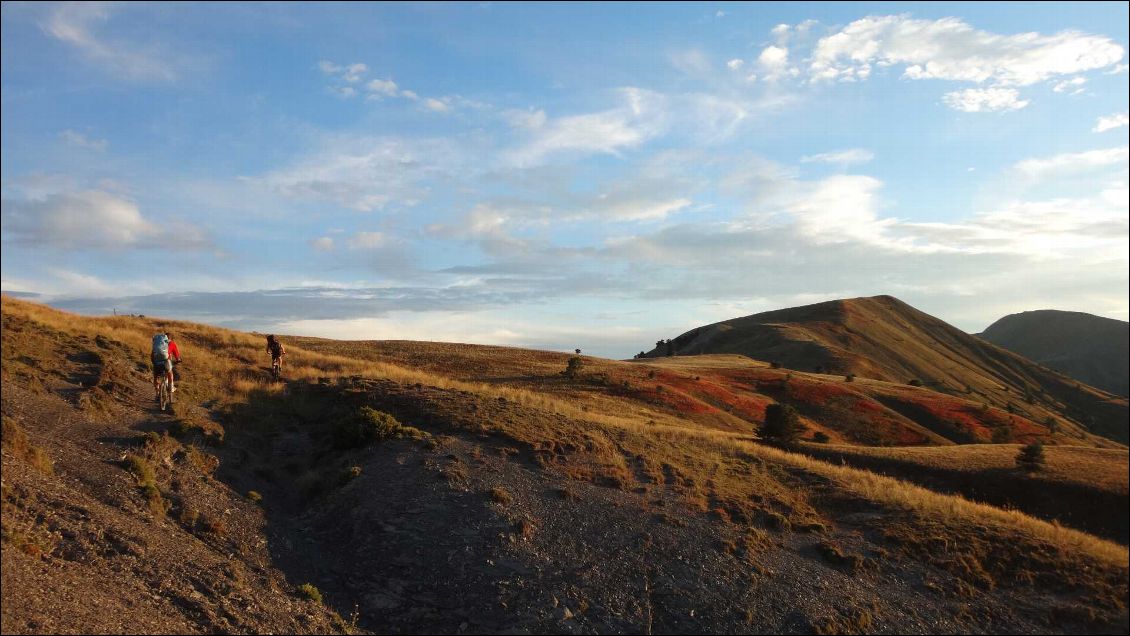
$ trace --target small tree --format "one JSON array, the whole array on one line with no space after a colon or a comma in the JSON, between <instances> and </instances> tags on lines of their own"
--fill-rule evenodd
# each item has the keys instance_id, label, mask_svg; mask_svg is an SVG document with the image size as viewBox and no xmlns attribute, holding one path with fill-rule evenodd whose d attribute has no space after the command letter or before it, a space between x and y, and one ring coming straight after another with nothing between
<instances>
[{"instance_id":1,"label":"small tree","mask_svg":"<svg viewBox=\"0 0 1130 636\"><path fill-rule=\"evenodd\" d=\"M845 375L845 382L854 382L855 376L855 375L850 373Z\"/></svg>"},{"instance_id":2,"label":"small tree","mask_svg":"<svg viewBox=\"0 0 1130 636\"><path fill-rule=\"evenodd\" d=\"M1059 428L1059 423L1053 416L1049 415L1045 419L1043 423L1053 434L1058 432Z\"/></svg>"},{"instance_id":3,"label":"small tree","mask_svg":"<svg viewBox=\"0 0 1130 636\"><path fill-rule=\"evenodd\" d=\"M804 426L800 423L799 416L794 408L786 404L773 403L767 406L764 423L761 428L761 437L784 444L791 444L798 440L804 430Z\"/></svg>"},{"instance_id":4,"label":"small tree","mask_svg":"<svg viewBox=\"0 0 1130 636\"><path fill-rule=\"evenodd\" d=\"M910 386L917 387L922 387L923 383L918 379L912 379L908 381L908 385Z\"/></svg>"},{"instance_id":5,"label":"small tree","mask_svg":"<svg viewBox=\"0 0 1130 636\"><path fill-rule=\"evenodd\" d=\"M830 441L830 437L825 433L821 431L817 431L813 436L813 441L817 443L827 443Z\"/></svg>"},{"instance_id":6,"label":"small tree","mask_svg":"<svg viewBox=\"0 0 1130 636\"><path fill-rule=\"evenodd\" d=\"M581 372L584 366L584 360L579 356L576 356L569 358L566 369L561 372L566 378L575 379Z\"/></svg>"},{"instance_id":7,"label":"small tree","mask_svg":"<svg viewBox=\"0 0 1130 636\"><path fill-rule=\"evenodd\" d=\"M1036 441L1021 448L1016 458L1016 462L1019 467L1027 472L1035 472L1041 470L1046 463L1046 459L1042 442Z\"/></svg>"},{"instance_id":8,"label":"small tree","mask_svg":"<svg viewBox=\"0 0 1130 636\"><path fill-rule=\"evenodd\" d=\"M666 356L670 357L674 355L674 342L670 339L668 339L665 344L666 346Z\"/></svg>"}]
</instances>

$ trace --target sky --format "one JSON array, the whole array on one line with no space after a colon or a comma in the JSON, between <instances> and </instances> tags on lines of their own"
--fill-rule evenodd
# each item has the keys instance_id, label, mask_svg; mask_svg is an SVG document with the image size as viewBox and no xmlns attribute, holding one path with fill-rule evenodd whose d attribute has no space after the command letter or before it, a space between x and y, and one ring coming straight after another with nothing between
<instances>
[{"instance_id":1,"label":"sky","mask_svg":"<svg viewBox=\"0 0 1130 636\"><path fill-rule=\"evenodd\" d=\"M2 5L1 287L4 292L84 314L139 313L249 330L350 339L411 339L511 345L625 358L700 325L763 311L835 299L890 294L971 333L1012 312L1057 308L1128 320L1130 225L1128 210L1128 3L1115 3L359 3L6 3Z\"/></svg>"}]
</instances>

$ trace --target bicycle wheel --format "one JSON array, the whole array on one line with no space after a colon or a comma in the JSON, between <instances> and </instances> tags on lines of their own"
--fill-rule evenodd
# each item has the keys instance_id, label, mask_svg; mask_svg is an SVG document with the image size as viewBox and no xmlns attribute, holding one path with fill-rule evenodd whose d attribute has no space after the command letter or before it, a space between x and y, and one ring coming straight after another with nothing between
<instances>
[{"instance_id":1,"label":"bicycle wheel","mask_svg":"<svg viewBox=\"0 0 1130 636\"><path fill-rule=\"evenodd\" d=\"M163 378L160 383L160 388L159 392L160 400L160 410L165 411L170 403L171 395L167 379Z\"/></svg>"}]
</instances>

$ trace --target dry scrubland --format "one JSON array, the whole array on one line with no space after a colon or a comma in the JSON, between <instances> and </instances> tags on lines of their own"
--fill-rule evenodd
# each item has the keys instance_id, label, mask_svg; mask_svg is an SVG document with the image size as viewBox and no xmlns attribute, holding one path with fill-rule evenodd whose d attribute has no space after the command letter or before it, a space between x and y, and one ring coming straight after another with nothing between
<instances>
[{"instance_id":1,"label":"dry scrubland","mask_svg":"<svg viewBox=\"0 0 1130 636\"><path fill-rule=\"evenodd\" d=\"M1126 444L1130 440L1128 399L1099 390L960 330L893 297L879 296L825 302L751 315L693 329L646 353L649 358L663 357L668 351L678 354L739 354L780 364L785 368L878 379L904 385L912 382L958 400L970 402L1006 418L1020 419L1077 437L1086 430ZM944 403L924 404L928 413L945 421L970 420L968 410ZM959 432L970 438L961 442L980 441L982 431L964 426L962 431L938 431L951 438ZM919 417L924 415L918 405L892 404L890 408ZM1025 434L1039 434L1031 428Z\"/></svg>"},{"instance_id":2,"label":"dry scrubland","mask_svg":"<svg viewBox=\"0 0 1130 636\"><path fill-rule=\"evenodd\" d=\"M877 596L869 605L824 609L825 599L812 599L808 622L760 624L774 609L745 610L744 623L657 623L656 610L674 602L647 598L646 630L739 631L788 627L789 631L1126 630L1128 553L1126 547L1016 510L983 505L849 465L848 456L872 454L926 466L1010 472L1004 457L1016 447L982 451L957 441L986 441L987 431L1005 427L1014 441L1041 440L1066 447L1052 449L1046 480L1091 481L1078 472L1103 474L1101 485L1126 500L1126 450L1103 451L1066 445L1118 446L1067 425L1051 429L1015 415L915 387L802 373L793 374L736 356L630 362L584 358L585 367L575 379L560 375L571 355L483 346L415 342L346 342L287 337L286 383L269 382L263 337L183 322L147 318L79 318L32 303L3 298L5 631L30 631L7 610L17 594L7 579L14 559L50 560L59 557L47 546L20 550L22 536L37 533L31 509L8 490L12 465L45 467L18 487L26 493L50 474L52 448L63 447L35 436L42 427L8 407L9 387L68 403L92 421L123 422L133 400L150 400L145 383L150 335L162 327L173 332L186 360L176 415L153 425L140 457L157 469L146 474L145 462L124 463L140 489L136 495L155 520L169 515L198 536L207 535L181 496L173 496L179 461L200 467L268 512L260 530L276 540L262 567L307 572L300 551L277 547L309 540L320 514L335 513L333 527L363 516L365 501L349 483L363 483L371 471L402 469L416 461L461 493L483 483L482 505L497 514L528 510L517 523L518 544L538 545L539 536L553 536L549 510L573 505L559 540L579 540L568 534L571 524L599 523L596 501L611 503L630 523L650 524L648 543L668 532L708 539L744 570L746 583L733 584L735 594L788 579L787 573L764 565L813 553L825 566L873 585L897 585L909 602L957 622L915 625ZM825 432L833 442L857 442L879 430L879 443L933 444L933 447L872 449L807 445L791 452L757 442L754 428L770 402L795 404L811 430ZM553 594L554 622L533 622L537 629L645 629L629 603L612 619L611 602L599 586L623 587L623 582L566 586L574 609L563 619ZM360 587L376 584L342 583L332 589L368 601L357 625L328 617L343 629L456 630L446 617L410 614L411 623L380 623L404 605L375 600ZM244 630L299 629L241 622L203 624ZM806 453L809 446L844 455L833 464ZM303 548L313 554L349 554L349 545ZM72 367L79 364L98 371L77 381ZM556 485L536 497L527 480ZM486 487L498 475L523 475ZM298 631L319 631L317 622L307 622ZM687 588L701 594L707 582ZM348 617L349 603L335 605Z\"/></svg>"}]
</instances>

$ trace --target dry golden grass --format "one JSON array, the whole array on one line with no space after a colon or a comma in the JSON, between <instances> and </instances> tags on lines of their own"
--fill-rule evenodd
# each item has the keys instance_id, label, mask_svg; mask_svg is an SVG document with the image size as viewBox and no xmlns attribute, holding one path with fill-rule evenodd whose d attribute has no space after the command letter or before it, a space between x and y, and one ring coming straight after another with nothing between
<instances>
[{"instance_id":1,"label":"dry golden grass","mask_svg":"<svg viewBox=\"0 0 1130 636\"><path fill-rule=\"evenodd\" d=\"M51 475L54 471L54 463L42 449L32 444L26 432L14 421L5 415L2 419L2 441L3 447L14 455L21 458L31 466L45 475Z\"/></svg>"},{"instance_id":2,"label":"dry golden grass","mask_svg":"<svg viewBox=\"0 0 1130 636\"><path fill-rule=\"evenodd\" d=\"M561 383L535 384L520 388L500 383L447 377L433 369L422 370L372 359L361 359L311 350L288 341L285 374L290 381L359 376L464 393L478 400L506 400L523 408L521 419L481 424L547 452L548 464L580 476L599 476L624 483L659 482L685 494L688 502L703 511L721 509L731 521L756 521L784 515L792 526L818 528L827 521L807 493L808 483L826 479L839 492L871 502L885 511L906 515L909 524L942 525L957 535L972 528L1020 545L1052 545L1065 554L1126 571L1127 548L1082 533L1037 520L1023 514L969 502L865 471L838 466L750 442L748 435L708 429L673 414L607 395L581 401L557 390ZM136 351L139 362L147 359L150 336L160 328L172 330L186 360L187 396L194 401L215 400L231 403L246 401L252 394L286 393L286 387L267 382L269 360L262 337L196 324L156 319L79 317L30 303L4 298L3 309L64 333L89 337L96 334L122 342ZM499 360L499 364L528 370L531 364L548 372L564 364L567 354L529 354L503 348L474 354L472 364L490 364L493 354L528 356L533 362ZM635 373L646 374L648 365L591 359L593 369L625 367ZM728 365L740 362L720 359L712 364ZM546 386L545 393L527 387ZM1073 470L1067 458L1062 470Z\"/></svg>"},{"instance_id":3,"label":"dry golden grass","mask_svg":"<svg viewBox=\"0 0 1130 636\"><path fill-rule=\"evenodd\" d=\"M926 467L975 473L999 469L1012 469L1016 467L1015 458L1022 445L1013 444L977 444L951 447L911 447L889 448L831 445L816 447L851 456L872 457L897 460ZM1130 493L1130 453L1125 449L1107 449L1065 446L1046 446L1044 450L1047 462L1040 474L1043 478L1078 484L1123 495Z\"/></svg>"},{"instance_id":4,"label":"dry golden grass","mask_svg":"<svg viewBox=\"0 0 1130 636\"><path fill-rule=\"evenodd\" d=\"M1126 546L1103 540L1086 533L1036 519L1015 510L1007 510L968 501L958 496L938 494L925 488L863 470L835 465L795 453L791 453L768 447L731 441L752 454L776 460L832 480L845 491L888 508L913 513L916 517L947 525L1000 531L1036 539L1069 551L1095 558L1106 564L1124 568L1130 566L1130 554Z\"/></svg>"}]
</instances>

